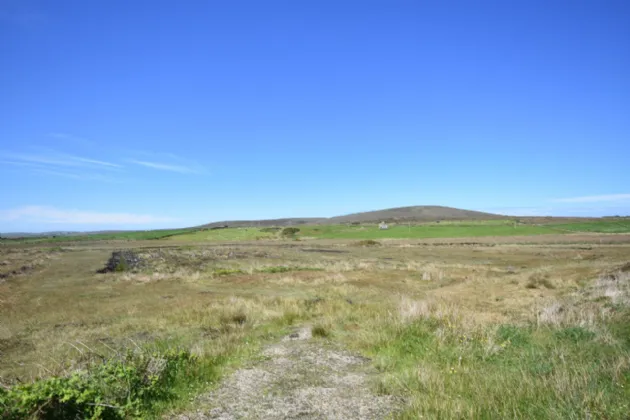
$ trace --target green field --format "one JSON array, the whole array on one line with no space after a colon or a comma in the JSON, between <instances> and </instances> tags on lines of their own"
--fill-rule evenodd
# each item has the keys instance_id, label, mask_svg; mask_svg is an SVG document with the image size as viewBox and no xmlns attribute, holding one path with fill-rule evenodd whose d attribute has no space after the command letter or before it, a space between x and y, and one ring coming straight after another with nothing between
<instances>
[{"instance_id":1,"label":"green field","mask_svg":"<svg viewBox=\"0 0 630 420\"><path fill-rule=\"evenodd\" d=\"M299 226L300 231L295 237L303 239L404 239L449 238L503 236L520 236L587 232L602 233L630 233L630 222L600 220L587 223L572 223L543 225L525 224L518 224L508 220L491 220L475 222L450 222L403 225L392 225L386 230L380 230L376 224L352 225L309 225ZM250 240L280 237L279 235L267 232L257 228L230 228L211 231L200 231L174 236L168 239L176 241L221 241Z\"/></svg>"},{"instance_id":2,"label":"green field","mask_svg":"<svg viewBox=\"0 0 630 420\"><path fill-rule=\"evenodd\" d=\"M374 239L397 238L403 239L465 237L500 236L548 234L556 232L545 227L522 225L516 225L505 223L497 224L483 223L462 223L460 224L436 224L414 225L407 226L403 225L391 226L386 230L380 230L377 225L353 226L338 225L322 226L309 226L301 227L299 235L305 237L312 237L326 239Z\"/></svg>"},{"instance_id":3,"label":"green field","mask_svg":"<svg viewBox=\"0 0 630 420\"><path fill-rule=\"evenodd\" d=\"M222 239L253 238L261 233L257 228L203 231L152 242L78 242L71 246L7 245L0 248L0 419L113 419L216 418L215 410L226 406L226 418L281 418L267 414L288 409L314 418L575 419L627 419L630 406L630 239L612 245L599 242L608 235L586 235L588 245L529 243L529 237L489 246L471 246L454 241L443 247L406 246L390 241L379 241L380 246L365 246L358 241L292 246L280 241L214 242ZM412 227L412 232L434 229L509 229L509 225L487 223ZM138 258L110 272L100 270L121 247ZM389 400L392 416L368 416L359 411L368 404L383 404ZM327 409L343 402L348 412L362 415L342 417ZM329 234L343 234L342 229L361 229L329 225ZM176 242L186 235L200 242ZM306 339L293 338L306 330Z\"/></svg>"},{"instance_id":4,"label":"green field","mask_svg":"<svg viewBox=\"0 0 630 420\"><path fill-rule=\"evenodd\" d=\"M630 233L630 219L626 218L612 219L602 219L585 222L538 224L530 224L516 223L511 220L464 221L444 221L440 223L406 224L393 224L386 230L379 230L377 223L357 225L299 225L300 232L295 237L305 239L412 239L508 236L518 236L578 233ZM264 228L248 227L210 230L194 228L165 230L137 231L49 237L37 237L17 239L0 239L0 243L59 243L114 240L149 240L166 239L174 241L238 241L280 238L279 234Z\"/></svg>"},{"instance_id":5,"label":"green field","mask_svg":"<svg viewBox=\"0 0 630 420\"><path fill-rule=\"evenodd\" d=\"M2 238L0 242L17 243L27 243L50 242L54 243L63 242L111 240L150 240L167 238L173 236L196 231L197 229L187 228L181 229L150 230L142 231L129 231L106 233L83 234L71 235L47 236L38 236L12 239Z\"/></svg>"},{"instance_id":6,"label":"green field","mask_svg":"<svg viewBox=\"0 0 630 420\"><path fill-rule=\"evenodd\" d=\"M170 237L169 240L178 241L227 241L250 240L269 238L275 237L271 233L262 231L258 228L227 228L229 229L206 230L197 231L190 233Z\"/></svg>"},{"instance_id":7,"label":"green field","mask_svg":"<svg viewBox=\"0 0 630 420\"><path fill-rule=\"evenodd\" d=\"M608 233L626 233L630 232L630 219L624 218L625 219L611 220L600 220L591 222L549 225L550 228L575 232L585 232Z\"/></svg>"}]
</instances>

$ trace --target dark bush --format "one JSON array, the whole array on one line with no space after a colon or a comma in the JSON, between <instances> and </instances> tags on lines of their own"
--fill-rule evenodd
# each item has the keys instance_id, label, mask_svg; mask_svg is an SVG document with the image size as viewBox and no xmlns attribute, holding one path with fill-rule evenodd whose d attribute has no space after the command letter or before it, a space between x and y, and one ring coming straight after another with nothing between
<instances>
[{"instance_id":1,"label":"dark bush","mask_svg":"<svg viewBox=\"0 0 630 420\"><path fill-rule=\"evenodd\" d=\"M313 326L311 330L312 335L316 337L320 337L325 338L330 336L330 332L329 329L324 326L320 324L316 324L318 325Z\"/></svg>"},{"instance_id":2,"label":"dark bush","mask_svg":"<svg viewBox=\"0 0 630 420\"><path fill-rule=\"evenodd\" d=\"M284 228L281 233L284 236L293 236L299 232L300 230L299 228L291 227L286 227L288 228Z\"/></svg>"},{"instance_id":3,"label":"dark bush","mask_svg":"<svg viewBox=\"0 0 630 420\"><path fill-rule=\"evenodd\" d=\"M382 244L374 240L369 239L367 240L362 240L356 243L357 246L378 246Z\"/></svg>"},{"instance_id":4,"label":"dark bush","mask_svg":"<svg viewBox=\"0 0 630 420\"><path fill-rule=\"evenodd\" d=\"M194 367L196 360L189 352L172 351L163 354L129 353L120 359L110 360L81 371L76 371L68 376L42 379L30 384L22 384L6 389L0 388L0 417L7 419L110 419L145 418L152 405L158 401L168 400L172 396L171 386L178 375L185 375L187 370Z\"/></svg>"}]
</instances>

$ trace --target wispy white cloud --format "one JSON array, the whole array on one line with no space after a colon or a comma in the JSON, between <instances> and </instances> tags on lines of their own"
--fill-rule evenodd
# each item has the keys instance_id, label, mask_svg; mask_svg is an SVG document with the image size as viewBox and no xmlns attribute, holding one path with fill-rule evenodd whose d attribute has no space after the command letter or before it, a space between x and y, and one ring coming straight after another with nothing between
<instances>
[{"instance_id":1,"label":"wispy white cloud","mask_svg":"<svg viewBox=\"0 0 630 420\"><path fill-rule=\"evenodd\" d=\"M52 169L40 168L33 168L33 171L40 174L49 175L84 181L89 181L116 182L121 182L122 180L118 178L113 177L108 174L92 173L80 173L66 172Z\"/></svg>"},{"instance_id":2,"label":"wispy white cloud","mask_svg":"<svg viewBox=\"0 0 630 420\"><path fill-rule=\"evenodd\" d=\"M93 159L86 158L74 156L71 158L78 162L81 162L89 164L106 166L109 167L121 168L123 166L121 165L112 163Z\"/></svg>"},{"instance_id":3,"label":"wispy white cloud","mask_svg":"<svg viewBox=\"0 0 630 420\"><path fill-rule=\"evenodd\" d=\"M58 167L35 163L5 160L0 160L0 165L8 165L27 169L32 173L47 175L83 181L94 181L113 182L120 181L120 179L114 178L110 172L101 173L93 171L89 171L71 172L75 168Z\"/></svg>"},{"instance_id":4,"label":"wispy white cloud","mask_svg":"<svg viewBox=\"0 0 630 420\"><path fill-rule=\"evenodd\" d=\"M624 194L595 195L591 196L586 196L566 198L553 199L552 202L563 203L584 203L607 202L630 201L630 194Z\"/></svg>"},{"instance_id":5,"label":"wispy white cloud","mask_svg":"<svg viewBox=\"0 0 630 420\"><path fill-rule=\"evenodd\" d=\"M197 164L186 165L186 166L183 165L166 163L150 161L143 160L129 159L127 162L142 166L158 170L175 172L185 174L201 174L205 173L205 170Z\"/></svg>"},{"instance_id":6,"label":"wispy white cloud","mask_svg":"<svg viewBox=\"0 0 630 420\"><path fill-rule=\"evenodd\" d=\"M123 166L119 164L107 161L81 156L72 155L48 150L40 150L35 153L18 153L0 152L0 164L10 165L19 168L19 170L27 173L49 175L71 179L86 181L103 181L107 182L116 180L112 177L123 172Z\"/></svg>"},{"instance_id":7,"label":"wispy white cloud","mask_svg":"<svg viewBox=\"0 0 630 420\"><path fill-rule=\"evenodd\" d=\"M128 213L106 213L86 211L60 209L48 206L26 206L13 209L0 211L0 220L10 222L30 222L39 223L89 225L125 225L146 224L175 221L176 219L151 215L136 214Z\"/></svg>"},{"instance_id":8,"label":"wispy white cloud","mask_svg":"<svg viewBox=\"0 0 630 420\"><path fill-rule=\"evenodd\" d=\"M15 162L32 163L54 166L75 167L97 167L101 169L108 168L122 168L122 165L104 161L66 154L59 153L41 154L6 153L5 153L0 156Z\"/></svg>"},{"instance_id":9,"label":"wispy white cloud","mask_svg":"<svg viewBox=\"0 0 630 420\"><path fill-rule=\"evenodd\" d=\"M138 151L128 153L136 158L125 159L126 166L111 161L84 156L74 155L41 148L36 148L34 152L26 153L0 152L0 163L27 168L32 172L43 173L47 172L52 175L62 176L68 178L109 180L109 174L116 173L121 173L132 165L163 171L185 174L192 174L201 175L206 174L207 170L196 162L166 153L158 154ZM71 136L63 133L53 133L50 135L59 138L65 138Z\"/></svg>"}]
</instances>

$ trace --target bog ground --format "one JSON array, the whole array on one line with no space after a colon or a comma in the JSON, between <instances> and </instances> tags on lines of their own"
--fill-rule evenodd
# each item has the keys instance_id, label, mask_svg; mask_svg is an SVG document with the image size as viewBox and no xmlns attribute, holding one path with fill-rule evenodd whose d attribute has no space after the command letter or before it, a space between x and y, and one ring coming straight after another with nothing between
<instances>
[{"instance_id":1,"label":"bog ground","mask_svg":"<svg viewBox=\"0 0 630 420\"><path fill-rule=\"evenodd\" d=\"M630 234L595 232L603 225L517 226L499 220L467 225L398 226L391 232L341 225L304 227L291 239L258 228L184 232L153 240L114 237L67 241L4 241L0 247L0 400L3 417L13 418L309 418L626 418L630 408Z\"/></svg>"}]
</instances>

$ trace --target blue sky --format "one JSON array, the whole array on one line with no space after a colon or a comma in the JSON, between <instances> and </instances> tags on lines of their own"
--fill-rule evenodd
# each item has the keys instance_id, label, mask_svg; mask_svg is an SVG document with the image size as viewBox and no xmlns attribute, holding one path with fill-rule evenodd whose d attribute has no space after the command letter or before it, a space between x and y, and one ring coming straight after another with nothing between
<instances>
[{"instance_id":1,"label":"blue sky","mask_svg":"<svg viewBox=\"0 0 630 420\"><path fill-rule=\"evenodd\" d=\"M593 215L630 214L630 2L593 0L427 1L318 0L314 1L70 1L0 0L0 187L0 231L125 229L190 226L216 220L334 215L398 206L431 204L525 215Z\"/></svg>"}]
</instances>

